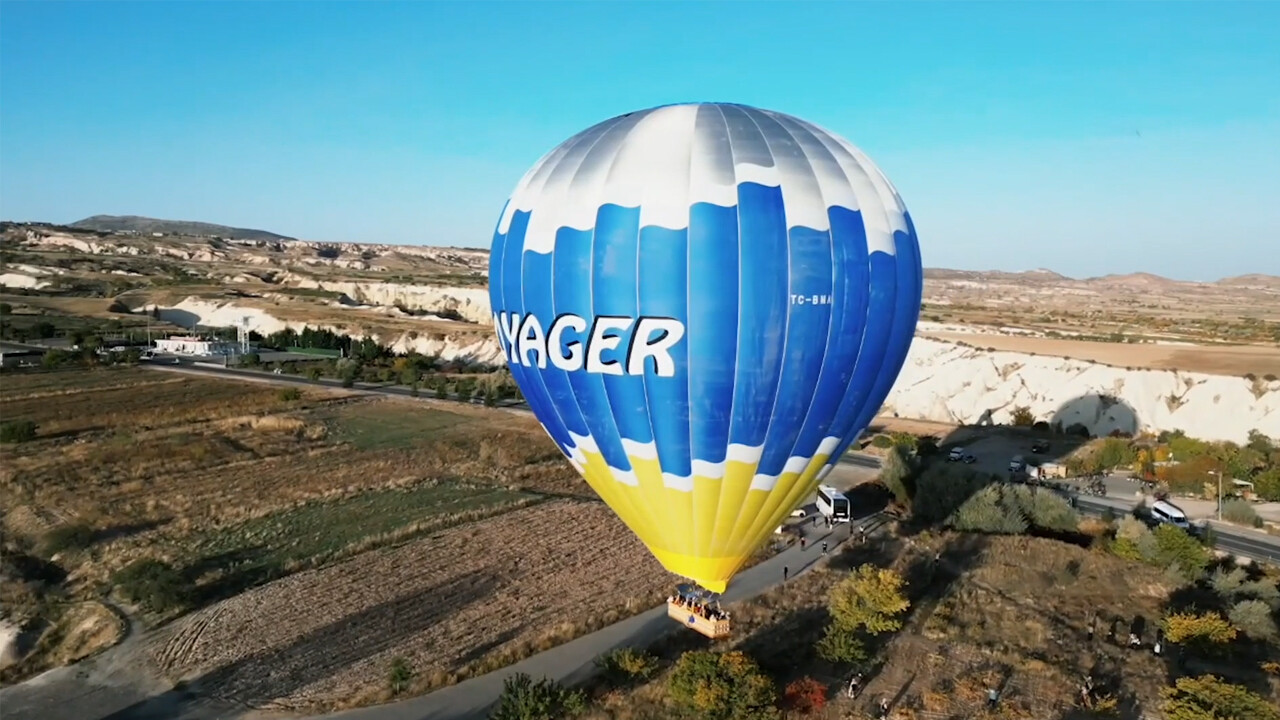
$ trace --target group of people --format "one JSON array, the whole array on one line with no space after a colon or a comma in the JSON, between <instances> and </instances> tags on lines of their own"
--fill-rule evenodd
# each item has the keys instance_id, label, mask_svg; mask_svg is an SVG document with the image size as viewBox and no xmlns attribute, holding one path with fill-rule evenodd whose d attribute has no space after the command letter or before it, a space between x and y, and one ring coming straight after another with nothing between
<instances>
[{"instance_id":1,"label":"group of people","mask_svg":"<svg viewBox=\"0 0 1280 720\"><path fill-rule=\"evenodd\" d=\"M700 600L686 598L679 594L668 596L667 602L674 605L685 609L705 619L713 621L730 619L729 613L721 609L717 604L704 602Z\"/></svg>"}]
</instances>

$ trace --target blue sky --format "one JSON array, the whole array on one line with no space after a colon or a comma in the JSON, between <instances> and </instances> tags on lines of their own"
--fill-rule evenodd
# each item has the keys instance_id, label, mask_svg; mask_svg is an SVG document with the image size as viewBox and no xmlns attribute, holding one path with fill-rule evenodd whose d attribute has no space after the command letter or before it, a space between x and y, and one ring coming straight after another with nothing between
<instances>
[{"instance_id":1,"label":"blue sky","mask_svg":"<svg viewBox=\"0 0 1280 720\"><path fill-rule=\"evenodd\" d=\"M210 3L4 2L0 7L0 219L70 222L92 214L134 214L262 228L310 239L487 246L502 203L527 167L551 147L595 122L627 111L686 99L742 102L794 114L840 133L864 149L896 184L917 224L926 266L1015 270L1047 267L1076 277L1139 270L1201 281L1250 272L1280 272L1280 3L776 3L476 2L465 3Z\"/></svg>"}]
</instances>

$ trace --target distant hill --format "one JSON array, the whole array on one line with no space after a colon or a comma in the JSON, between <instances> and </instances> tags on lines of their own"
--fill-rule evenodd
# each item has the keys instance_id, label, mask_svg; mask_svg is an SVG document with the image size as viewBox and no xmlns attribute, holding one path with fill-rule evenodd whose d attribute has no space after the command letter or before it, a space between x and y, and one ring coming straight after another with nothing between
<instances>
[{"instance_id":1,"label":"distant hill","mask_svg":"<svg viewBox=\"0 0 1280 720\"><path fill-rule=\"evenodd\" d=\"M87 230L103 232L135 232L140 234L163 233L171 235L204 236L217 236L229 239L258 240L267 241L294 240L294 238L262 230L238 228L203 222L166 220L137 216L124 216L96 215L71 224L70 227Z\"/></svg>"},{"instance_id":2,"label":"distant hill","mask_svg":"<svg viewBox=\"0 0 1280 720\"><path fill-rule=\"evenodd\" d=\"M1218 280L1217 284L1225 286L1255 288L1260 288L1280 290L1280 276L1260 274L1250 274Z\"/></svg>"}]
</instances>

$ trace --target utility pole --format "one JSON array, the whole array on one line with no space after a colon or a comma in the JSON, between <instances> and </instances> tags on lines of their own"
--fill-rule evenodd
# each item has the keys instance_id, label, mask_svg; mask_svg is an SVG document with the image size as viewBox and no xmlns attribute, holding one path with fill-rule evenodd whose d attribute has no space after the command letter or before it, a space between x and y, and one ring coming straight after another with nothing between
<instances>
[{"instance_id":1,"label":"utility pole","mask_svg":"<svg viewBox=\"0 0 1280 720\"><path fill-rule=\"evenodd\" d=\"M1210 472L1211 474L1216 475L1217 481L1217 520L1222 521L1222 470L1215 470Z\"/></svg>"}]
</instances>

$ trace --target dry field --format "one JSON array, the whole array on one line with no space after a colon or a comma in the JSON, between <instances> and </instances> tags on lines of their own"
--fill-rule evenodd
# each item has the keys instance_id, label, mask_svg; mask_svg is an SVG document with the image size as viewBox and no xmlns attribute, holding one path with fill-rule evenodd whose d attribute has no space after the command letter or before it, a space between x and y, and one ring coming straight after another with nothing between
<instances>
[{"instance_id":1,"label":"dry field","mask_svg":"<svg viewBox=\"0 0 1280 720\"><path fill-rule=\"evenodd\" d=\"M0 611L62 637L75 617L59 612L62 603L97 599L113 585L113 573L138 558L169 561L192 591L187 606L196 609L290 574L345 561L351 587L369 585L367 593L306 591L307 600L286 595L282 605L271 605L279 590L253 596L264 616L308 615L337 623L388 602L393 609L396 593L419 592L429 605L450 612L438 599L452 593L454 574L428 574L449 566L482 579L491 566L535 545L549 556L535 563L554 571L552 585L540 585L543 571L529 568L496 580L496 586L537 600L563 590L562 565L581 560L573 539L611 537L582 567L621 567L669 582L575 473L533 419L523 414L436 401L380 398L340 390L308 389L293 397L272 386L126 368L5 375L0 383L0 417L38 423L36 440L0 446L0 532L6 551L52 559L65 581L41 581L0 598ZM627 603L618 586L642 596L650 586L630 576L618 584L594 584L607 575L597 568L582 587L595 594L599 617L569 617L551 600L542 611L515 613L521 623L538 624L538 635L485 616L471 635L450 636L457 652L421 666L449 673L520 650L520 644L566 637ZM59 551L44 549L55 533L82 527L77 545ZM554 513L537 506L560 502L561 516L583 518L557 531L546 527ZM20 676L77 653L50 648L49 656L30 663ZM326 613L298 613L298 603L329 604ZM389 555L360 554L396 544L408 548ZM470 544L464 540L487 526L492 535ZM149 622L166 622L175 612L145 615ZM404 635L410 645L426 625ZM167 662L188 663L180 653ZM434 582L442 595L429 594Z\"/></svg>"},{"instance_id":2,"label":"dry field","mask_svg":"<svg viewBox=\"0 0 1280 720\"><path fill-rule=\"evenodd\" d=\"M103 528L153 523L179 533L239 521L314 499L409 483L426 478L453 478L588 496L589 491L529 417L458 405L368 398L338 390L308 390L297 400L284 400L275 387L132 369L5 376L0 413L5 419L31 419L40 425L37 441L0 448L0 498L12 519L41 518L43 522L11 530L40 533L54 523L79 519ZM366 435L395 437L396 442L368 445Z\"/></svg>"},{"instance_id":3,"label":"dry field","mask_svg":"<svg viewBox=\"0 0 1280 720\"><path fill-rule=\"evenodd\" d=\"M1002 351L1039 354L1087 360L1119 367L1162 369L1239 376L1251 374L1261 377L1280 374L1280 347L1259 345L1170 345L1114 343L988 334L980 335L929 331L920 336L952 342L963 342L980 347L990 347Z\"/></svg>"},{"instance_id":4,"label":"dry field","mask_svg":"<svg viewBox=\"0 0 1280 720\"><path fill-rule=\"evenodd\" d=\"M154 659L171 678L186 678L208 693L252 706L297 707L344 704L381 699L391 660L400 655L410 660L422 690L500 665L504 659L546 648L585 629L606 625L632 612L654 606L669 589L671 579L603 504L561 500L494 517L316 570L299 573L231 598L174 623L155 640Z\"/></svg>"}]
</instances>

